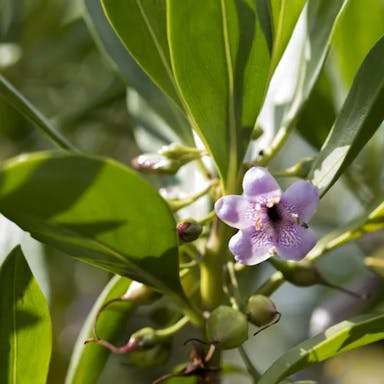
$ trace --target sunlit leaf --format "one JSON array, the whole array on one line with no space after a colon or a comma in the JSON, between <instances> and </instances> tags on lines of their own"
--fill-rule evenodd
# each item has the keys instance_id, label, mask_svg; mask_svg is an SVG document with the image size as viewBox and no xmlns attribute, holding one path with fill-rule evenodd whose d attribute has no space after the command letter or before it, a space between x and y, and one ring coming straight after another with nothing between
<instances>
[{"instance_id":1,"label":"sunlit leaf","mask_svg":"<svg viewBox=\"0 0 384 384\"><path fill-rule=\"evenodd\" d=\"M288 351L277 360L262 376L257 384L276 384L288 376L313 364L318 363L339 354L355 348L384 339L384 329L383 327L384 315L374 315L370 314L357 317L350 320L344 321L329 328L322 333L301 343Z\"/></svg>"},{"instance_id":2,"label":"sunlit leaf","mask_svg":"<svg viewBox=\"0 0 384 384\"><path fill-rule=\"evenodd\" d=\"M346 167L348 167L353 160L379 127L383 120L384 116L384 68L383 64L384 54L384 36L376 44L369 53L359 69L347 98L324 145L311 171L310 177L315 185L318 186L323 195L338 178Z\"/></svg>"},{"instance_id":3,"label":"sunlit leaf","mask_svg":"<svg viewBox=\"0 0 384 384\"><path fill-rule=\"evenodd\" d=\"M348 88L352 83L355 75L360 65L371 48L375 43L384 33L384 3L380 0L367 0L363 1L350 1L341 19L335 34L330 54L338 65L345 84Z\"/></svg>"},{"instance_id":4,"label":"sunlit leaf","mask_svg":"<svg viewBox=\"0 0 384 384\"><path fill-rule=\"evenodd\" d=\"M8 256L0 268L0 382L10 384L26 383L33 384L46 384L51 351L51 325L49 311L47 302L31 272L20 247L15 247Z\"/></svg>"},{"instance_id":5,"label":"sunlit leaf","mask_svg":"<svg viewBox=\"0 0 384 384\"><path fill-rule=\"evenodd\" d=\"M102 4L105 12L113 28L130 53L140 65L160 88L172 98L176 103L181 105L179 97L176 90L171 67L167 38L166 15L166 8L165 1L161 0L102 0Z\"/></svg>"},{"instance_id":6,"label":"sunlit leaf","mask_svg":"<svg viewBox=\"0 0 384 384\"><path fill-rule=\"evenodd\" d=\"M274 29L274 39L271 63L271 71L273 72L282 56L285 49L292 34L292 32L305 3L305 0L271 0L270 3Z\"/></svg>"},{"instance_id":7,"label":"sunlit leaf","mask_svg":"<svg viewBox=\"0 0 384 384\"><path fill-rule=\"evenodd\" d=\"M304 7L285 51L273 75L267 94L265 102L259 116L257 124L265 133L263 137L265 148L271 145L279 147L279 141L281 137L286 137L286 133L293 128L298 114L311 93L322 68L328 51L332 35L344 6L348 0L324 0L320 2L316 0L309 0ZM264 153L268 156L268 151Z\"/></svg>"},{"instance_id":8,"label":"sunlit leaf","mask_svg":"<svg viewBox=\"0 0 384 384\"><path fill-rule=\"evenodd\" d=\"M176 134L186 143L192 143L192 137L191 130L188 123L182 113L167 96L163 94L160 90L140 67L132 57L114 31L106 18L99 0L85 0L85 19L89 28L93 35L101 50L112 64L129 87L134 88L145 100L148 105L158 114L157 119L162 118Z\"/></svg>"},{"instance_id":9,"label":"sunlit leaf","mask_svg":"<svg viewBox=\"0 0 384 384\"><path fill-rule=\"evenodd\" d=\"M66 153L41 153L17 157L6 162L0 170L0 211L37 239L54 246L83 261L117 274L128 276L164 291L176 294L181 291L178 275L178 263L177 238L174 219L166 203L153 188L133 172L119 163L106 159Z\"/></svg>"},{"instance_id":10,"label":"sunlit leaf","mask_svg":"<svg viewBox=\"0 0 384 384\"><path fill-rule=\"evenodd\" d=\"M90 384L97 383L110 354L109 350L95 343L83 344L86 339L94 337L93 330L94 323L99 310L103 305L112 299L118 298L124 295L130 284L130 280L122 277L114 276L97 299L82 328L75 345L65 382L67 384ZM133 304L128 302L116 302L107 307L98 318L97 325L97 331L99 336L108 341L120 345L124 343L122 337L129 315L133 308Z\"/></svg>"},{"instance_id":11,"label":"sunlit leaf","mask_svg":"<svg viewBox=\"0 0 384 384\"><path fill-rule=\"evenodd\" d=\"M173 69L177 84L184 99L195 128L200 134L207 147L211 152L224 182L232 186L239 162L243 158L255 120L264 96L269 64L269 54L268 45L257 15L255 2L247 0L240 1L228 0L216 1L194 0L186 0L181 3L177 0L168 0L168 35Z\"/></svg>"}]
</instances>

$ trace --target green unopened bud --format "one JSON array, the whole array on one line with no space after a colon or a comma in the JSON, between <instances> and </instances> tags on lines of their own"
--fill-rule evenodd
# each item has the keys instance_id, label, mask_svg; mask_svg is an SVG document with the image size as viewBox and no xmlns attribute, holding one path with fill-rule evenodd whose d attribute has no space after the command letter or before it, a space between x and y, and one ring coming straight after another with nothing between
<instances>
[{"instance_id":1,"label":"green unopened bud","mask_svg":"<svg viewBox=\"0 0 384 384\"><path fill-rule=\"evenodd\" d=\"M239 346L248 339L248 324L246 316L242 313L228 306L218 306L211 314L206 323L206 334L209 341L218 343L218 347L224 349L231 349Z\"/></svg>"},{"instance_id":2,"label":"green unopened bud","mask_svg":"<svg viewBox=\"0 0 384 384\"><path fill-rule=\"evenodd\" d=\"M192 220L188 220L186 221L178 224L177 226L177 230L179 238L181 242L191 242L195 240L201 235L202 231L202 226L198 223Z\"/></svg>"},{"instance_id":3,"label":"green unopened bud","mask_svg":"<svg viewBox=\"0 0 384 384\"><path fill-rule=\"evenodd\" d=\"M261 327L269 324L274 321L279 313L276 309L275 305L269 297L260 294L256 294L251 296L248 300L246 309L246 313L249 321L256 326Z\"/></svg>"},{"instance_id":4,"label":"green unopened bud","mask_svg":"<svg viewBox=\"0 0 384 384\"><path fill-rule=\"evenodd\" d=\"M132 302L136 304L149 304L151 303L160 297L159 293L150 287L136 281L132 281L127 290L125 294L120 298L124 301Z\"/></svg>"},{"instance_id":5,"label":"green unopened bud","mask_svg":"<svg viewBox=\"0 0 384 384\"><path fill-rule=\"evenodd\" d=\"M175 174L183 164L182 162L175 160L169 158L156 153L147 153L134 158L131 162L132 166L137 170L148 173L156 173Z\"/></svg>"}]
</instances>

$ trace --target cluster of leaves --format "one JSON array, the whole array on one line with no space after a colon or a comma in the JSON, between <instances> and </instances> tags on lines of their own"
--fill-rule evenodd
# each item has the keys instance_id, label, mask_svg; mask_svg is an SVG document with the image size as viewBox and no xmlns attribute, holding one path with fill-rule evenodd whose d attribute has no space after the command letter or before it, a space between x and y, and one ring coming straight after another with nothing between
<instances>
[{"instance_id":1,"label":"cluster of leaves","mask_svg":"<svg viewBox=\"0 0 384 384\"><path fill-rule=\"evenodd\" d=\"M380 137L374 136L384 119L384 31L373 23L371 37L362 43L358 59L351 60L345 50L344 39L349 40L349 23L360 20L361 5L351 0L295 1L201 0L84 0L85 20L98 46L127 86L128 109L135 122L135 136L138 143L145 137L165 143L176 141L183 144L160 150L147 164L155 171L175 173L191 160L209 186L186 198L169 199L161 197L156 189L130 168L110 158L93 156L79 150L29 101L0 74L0 96L6 103L32 122L62 150L23 154L3 161L0 166L0 212L36 239L80 260L115 275L100 296L83 327L74 350L66 379L66 383L96 383L102 372L110 351L159 354L161 348L168 349L169 339L189 321L216 350L210 358L198 358L179 371L179 382L187 382L186 375L210 381L221 370L220 349L239 347L253 382L274 384L306 367L351 349L383 339L382 314L367 314L339 323L288 351L260 376L242 346L247 337L248 320L243 312L250 293L244 297L239 287L244 271L234 265L226 245L232 232L218 221L213 213L190 222L192 228L199 226L196 243L183 243L176 228L180 210L206 194L209 209L220 195L239 192L244 171L251 165L269 166L281 149L289 150L288 138L296 135L314 147L314 156L310 160L299 158L294 166L275 173L281 176L308 178L325 195L342 174L365 209L361 217L325 235L308 254L305 263L272 262L276 270L266 281L251 292L266 299L286 281L301 286L330 283L318 273L314 261L333 249L383 227L383 190L380 165L367 172L365 167L371 159L361 151L368 146L380 145ZM0 269L0 337L1 342L0 382L46 383L51 350L51 330L48 306L25 260L21 247L16 247L7 257ZM117 339L134 308L147 301L128 292L132 281L139 282L165 297L176 321L162 329L143 328L132 335L126 346L119 348L106 341ZM345 91L339 98L329 90L332 83L327 58L330 50L331 58L343 76ZM100 89L92 109L121 92L121 84L103 100ZM381 2L372 0L367 14L383 13ZM110 302L118 299L123 302L119 310L106 309ZM196 151L194 133L198 135L205 149ZM380 261L370 257L368 264L380 271ZM162 160L167 160L165 170L158 166ZM212 163L203 162L202 156L210 157ZM83 345L88 338L97 343ZM38 343L44 347L32 353Z\"/></svg>"}]
</instances>

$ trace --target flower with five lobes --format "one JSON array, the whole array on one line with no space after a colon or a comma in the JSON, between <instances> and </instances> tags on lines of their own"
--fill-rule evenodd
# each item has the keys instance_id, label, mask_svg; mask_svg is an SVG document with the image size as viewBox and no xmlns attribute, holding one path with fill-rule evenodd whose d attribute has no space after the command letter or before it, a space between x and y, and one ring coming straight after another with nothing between
<instances>
[{"instance_id":1,"label":"flower with five lobes","mask_svg":"<svg viewBox=\"0 0 384 384\"><path fill-rule=\"evenodd\" d=\"M243 181L243 195L226 195L219 199L215 205L216 214L223 222L240 230L230 239L229 248L238 262L249 265L257 264L277 254L286 259L298 261L302 259L317 241L314 232L308 228L307 222L311 219L317 207L319 200L318 189L309 182L302 180L295 182L283 193L276 181L266 168L260 167L253 167L246 172Z\"/></svg>"}]
</instances>

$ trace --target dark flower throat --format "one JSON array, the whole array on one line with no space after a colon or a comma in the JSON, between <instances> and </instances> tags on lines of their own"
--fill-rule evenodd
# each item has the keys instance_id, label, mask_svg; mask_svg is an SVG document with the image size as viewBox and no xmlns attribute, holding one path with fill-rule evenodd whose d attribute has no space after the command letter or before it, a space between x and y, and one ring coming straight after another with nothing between
<instances>
[{"instance_id":1,"label":"dark flower throat","mask_svg":"<svg viewBox=\"0 0 384 384\"><path fill-rule=\"evenodd\" d=\"M267 213L268 217L271 222L275 223L281 220L281 218L280 214L276 205L273 206L268 208L267 209Z\"/></svg>"}]
</instances>

